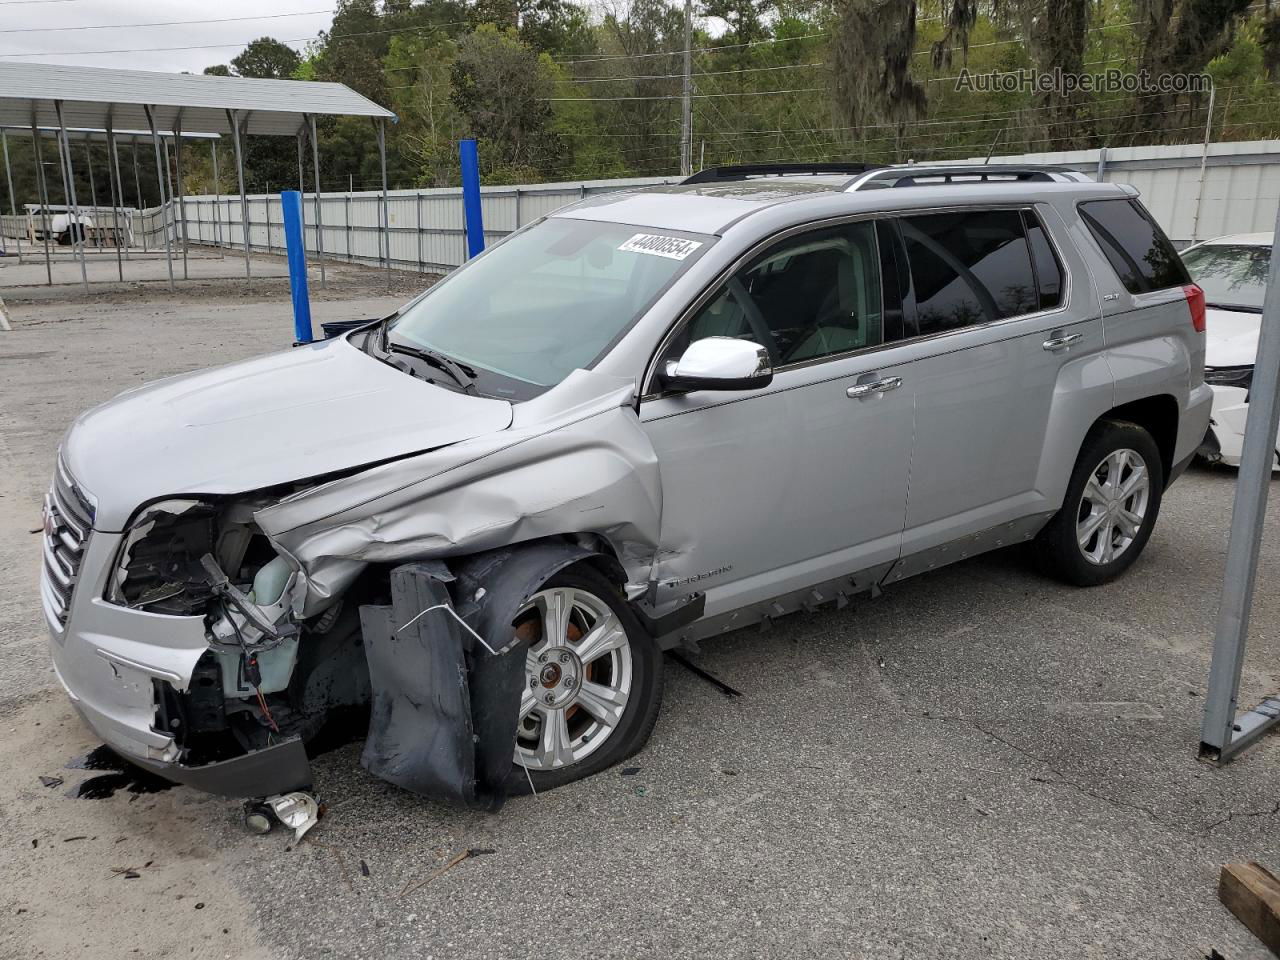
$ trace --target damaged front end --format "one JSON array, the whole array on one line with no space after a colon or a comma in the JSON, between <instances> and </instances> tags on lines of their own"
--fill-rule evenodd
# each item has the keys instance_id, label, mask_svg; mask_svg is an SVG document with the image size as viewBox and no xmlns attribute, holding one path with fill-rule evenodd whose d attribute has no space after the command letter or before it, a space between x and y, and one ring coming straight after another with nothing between
<instances>
[{"instance_id":1,"label":"damaged front end","mask_svg":"<svg viewBox=\"0 0 1280 960\"><path fill-rule=\"evenodd\" d=\"M171 623L199 622L206 646L185 672L154 678L154 730L173 739L159 757L131 755L132 759L168 777L217 793L238 796L263 796L309 786L310 774L304 745L342 708L357 710L368 702L367 676L358 642L358 612L337 601L315 617L297 618L306 577L294 562L279 553L256 525L252 515L271 498L257 500L221 502L185 498L162 501L142 509L123 537L103 591L108 604L150 617L182 618Z\"/></svg>"},{"instance_id":2,"label":"damaged front end","mask_svg":"<svg viewBox=\"0 0 1280 960\"><path fill-rule=\"evenodd\" d=\"M522 778L515 747L526 658L514 621L540 584L570 563L596 563L633 602L645 595L658 545L662 502L657 460L633 411L633 383L579 371L539 398L517 405L509 428L327 479L238 496L173 498L141 508L121 535L94 607L128 613L162 639L163 623L183 634L174 669L157 669L144 645L121 638L109 681L130 685L129 735L121 740L115 714L91 703L123 700L118 690L81 698L76 692L89 670L67 651L75 643L82 659L95 644L71 624L54 655L65 687L103 739L163 776L227 796L263 797L310 786L306 746L328 729L344 742L368 732L361 761L373 773L414 792L477 808L494 809ZM139 731L142 677L152 685L149 729Z\"/></svg>"}]
</instances>

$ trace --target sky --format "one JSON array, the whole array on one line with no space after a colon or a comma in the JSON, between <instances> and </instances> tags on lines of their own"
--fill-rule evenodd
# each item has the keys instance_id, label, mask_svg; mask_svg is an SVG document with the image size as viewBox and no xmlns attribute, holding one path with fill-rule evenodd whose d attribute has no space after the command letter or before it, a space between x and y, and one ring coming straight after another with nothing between
<instances>
[{"instance_id":1,"label":"sky","mask_svg":"<svg viewBox=\"0 0 1280 960\"><path fill-rule=\"evenodd\" d=\"M266 35L288 42L297 50L331 24L333 0L219 0L215 3L202 3L191 0L0 0L0 60L7 62L23 61L173 72L200 72L208 65L228 62L251 40Z\"/></svg>"}]
</instances>

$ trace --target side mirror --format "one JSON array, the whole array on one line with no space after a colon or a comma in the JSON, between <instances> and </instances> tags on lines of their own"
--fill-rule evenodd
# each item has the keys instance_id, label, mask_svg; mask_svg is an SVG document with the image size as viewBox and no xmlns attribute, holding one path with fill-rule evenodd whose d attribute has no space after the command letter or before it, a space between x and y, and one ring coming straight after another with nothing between
<instances>
[{"instance_id":1,"label":"side mirror","mask_svg":"<svg viewBox=\"0 0 1280 960\"><path fill-rule=\"evenodd\" d=\"M746 390L763 388L772 382L773 372L767 349L753 342L729 337L712 337L693 341L678 360L668 362L662 376L663 385L671 389L692 390Z\"/></svg>"}]
</instances>

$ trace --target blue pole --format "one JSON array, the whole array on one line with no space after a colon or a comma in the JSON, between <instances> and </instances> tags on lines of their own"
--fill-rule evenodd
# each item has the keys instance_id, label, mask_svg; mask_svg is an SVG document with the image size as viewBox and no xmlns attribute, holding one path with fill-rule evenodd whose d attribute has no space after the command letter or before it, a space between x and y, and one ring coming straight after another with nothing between
<instances>
[{"instance_id":1,"label":"blue pole","mask_svg":"<svg viewBox=\"0 0 1280 960\"><path fill-rule=\"evenodd\" d=\"M484 240L480 192L480 179L476 139L462 139L459 143L468 258L474 257L484 250Z\"/></svg>"},{"instance_id":2,"label":"blue pole","mask_svg":"<svg viewBox=\"0 0 1280 960\"><path fill-rule=\"evenodd\" d=\"M306 268L306 258L301 194L297 191L283 191L281 194L291 294L294 316L295 338L297 342L312 342L313 337Z\"/></svg>"}]
</instances>

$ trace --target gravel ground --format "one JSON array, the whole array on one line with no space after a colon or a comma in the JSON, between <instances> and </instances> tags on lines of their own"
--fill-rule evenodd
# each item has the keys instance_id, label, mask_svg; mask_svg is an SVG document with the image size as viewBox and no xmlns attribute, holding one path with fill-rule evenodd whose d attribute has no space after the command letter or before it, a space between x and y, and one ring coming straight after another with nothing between
<instances>
[{"instance_id":1,"label":"gravel ground","mask_svg":"<svg viewBox=\"0 0 1280 960\"><path fill-rule=\"evenodd\" d=\"M379 957L1088 957L1259 960L1270 955L1215 900L1220 865L1249 858L1280 868L1280 738L1270 737L1221 771L1194 759L1235 473L1195 468L1171 490L1145 558L1119 583L1083 592L1032 575L1016 551L994 554L900 584L875 601L780 621L770 633L744 632L707 644L697 662L744 693L732 700L669 660L664 708L652 741L630 766L548 794L512 801L497 815L464 814L406 794L364 773L354 744L316 761L317 788L329 811L308 842L244 834L238 805L183 789L91 801L63 795L87 774L63 766L95 745L53 685L36 595L38 510L57 440L75 413L141 381L289 345L289 304L264 285L258 299L212 279L195 296L139 291L11 305L15 331L0 335L0 762L0 826L8 849L0 885L0 956L39 957ZM1272 520L1263 552L1243 701L1251 703L1280 686L1280 538ZM379 276L352 272L315 306L317 320L387 312L422 280L409 277L387 298ZM403 894L467 848L492 849ZM39 775L65 778L45 788Z\"/></svg>"}]
</instances>

